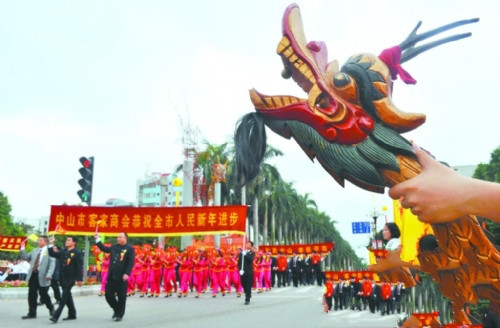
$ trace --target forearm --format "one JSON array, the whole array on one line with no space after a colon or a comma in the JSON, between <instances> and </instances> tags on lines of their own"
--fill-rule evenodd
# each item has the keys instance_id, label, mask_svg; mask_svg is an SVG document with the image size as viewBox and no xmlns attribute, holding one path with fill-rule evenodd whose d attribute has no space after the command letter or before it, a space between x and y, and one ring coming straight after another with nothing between
<instances>
[{"instance_id":1,"label":"forearm","mask_svg":"<svg viewBox=\"0 0 500 328\"><path fill-rule=\"evenodd\" d=\"M472 179L469 181L470 189L464 205L466 208L465 212L490 219L500 223L500 184L476 179Z\"/></svg>"}]
</instances>

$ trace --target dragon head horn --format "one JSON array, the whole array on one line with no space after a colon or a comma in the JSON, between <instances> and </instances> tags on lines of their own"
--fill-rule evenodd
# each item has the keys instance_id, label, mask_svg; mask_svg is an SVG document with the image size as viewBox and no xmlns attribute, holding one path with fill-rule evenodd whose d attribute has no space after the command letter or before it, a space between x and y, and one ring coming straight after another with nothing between
<instances>
[{"instance_id":1,"label":"dragon head horn","mask_svg":"<svg viewBox=\"0 0 500 328\"><path fill-rule=\"evenodd\" d=\"M416 43L443 32L459 26L478 22L480 18L475 18L471 19L458 21L442 26L421 34L417 34L417 31L423 22L419 21L418 23L409 35L399 46L402 51L401 64L428 50L443 44L450 42L459 40L471 36L471 33L456 34L439 40L415 47Z\"/></svg>"}]
</instances>

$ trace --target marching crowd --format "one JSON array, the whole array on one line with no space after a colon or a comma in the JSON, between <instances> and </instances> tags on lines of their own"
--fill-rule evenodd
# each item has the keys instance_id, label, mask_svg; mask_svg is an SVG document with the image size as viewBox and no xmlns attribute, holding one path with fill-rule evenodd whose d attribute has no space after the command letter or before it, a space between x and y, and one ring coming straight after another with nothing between
<instances>
[{"instance_id":1,"label":"marching crowd","mask_svg":"<svg viewBox=\"0 0 500 328\"><path fill-rule=\"evenodd\" d=\"M224 296L234 290L239 298L243 292L238 263L238 259L241 249L197 249L189 247L182 251L178 251L175 247L159 248L154 248L149 244L133 246L135 253L135 259L128 282L127 296L138 295L142 297L171 297L177 295L177 297L187 297L192 291L197 299L208 290L214 298L219 294ZM316 252L309 255L295 253L292 258L282 253L275 257L269 252L263 252L253 248L254 257L252 262L253 276L252 289L258 292L268 291L275 286L279 287L305 285L311 285L316 281L321 287L324 277L321 265L323 258ZM102 284L99 295L105 295L110 256L106 253L101 257L98 249L94 248L93 252L100 270Z\"/></svg>"}]
</instances>

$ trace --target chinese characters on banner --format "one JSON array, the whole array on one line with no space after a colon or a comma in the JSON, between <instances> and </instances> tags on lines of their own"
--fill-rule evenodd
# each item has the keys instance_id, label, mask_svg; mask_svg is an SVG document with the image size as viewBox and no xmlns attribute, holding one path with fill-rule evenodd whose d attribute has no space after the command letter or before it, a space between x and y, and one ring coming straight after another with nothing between
<instances>
[{"instance_id":1,"label":"chinese characters on banner","mask_svg":"<svg viewBox=\"0 0 500 328\"><path fill-rule=\"evenodd\" d=\"M314 251L317 251L319 253L327 253L334 250L334 242L326 242L325 243L303 244L281 245L260 245L259 250L266 252L270 252L274 255L276 255L280 252L287 255L293 255L294 252L297 252L299 254L310 254Z\"/></svg>"},{"instance_id":2,"label":"chinese characters on banner","mask_svg":"<svg viewBox=\"0 0 500 328\"><path fill-rule=\"evenodd\" d=\"M191 234L205 234L224 233L245 234L245 228L247 213L247 206L234 206L186 207L93 207L71 206L52 206L49 225L49 231L54 231L59 227L71 234L78 235L93 235L97 229L101 235L115 235L120 232L125 232L131 236L177 236Z\"/></svg>"},{"instance_id":3,"label":"chinese characters on banner","mask_svg":"<svg viewBox=\"0 0 500 328\"><path fill-rule=\"evenodd\" d=\"M352 278L354 278L358 280L365 278L371 279L375 279L375 276L373 272L369 271L324 271L326 278L330 279L334 281L338 281L341 277L344 280L348 280Z\"/></svg>"},{"instance_id":4,"label":"chinese characters on banner","mask_svg":"<svg viewBox=\"0 0 500 328\"><path fill-rule=\"evenodd\" d=\"M20 249L20 245L23 240L27 240L25 236L0 236L0 251L7 251L18 252Z\"/></svg>"}]
</instances>

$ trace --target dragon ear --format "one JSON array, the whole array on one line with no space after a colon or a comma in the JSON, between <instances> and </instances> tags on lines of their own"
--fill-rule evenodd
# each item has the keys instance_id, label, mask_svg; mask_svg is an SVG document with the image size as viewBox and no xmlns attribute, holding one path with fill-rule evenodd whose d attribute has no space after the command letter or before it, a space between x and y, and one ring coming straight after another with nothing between
<instances>
[{"instance_id":1,"label":"dragon ear","mask_svg":"<svg viewBox=\"0 0 500 328\"><path fill-rule=\"evenodd\" d=\"M426 115L421 113L410 113L404 112L400 110L395 106L390 97L386 97L379 100L373 101L377 114L382 121L397 132L402 133L410 131L418 127L424 123L426 119Z\"/></svg>"}]
</instances>

